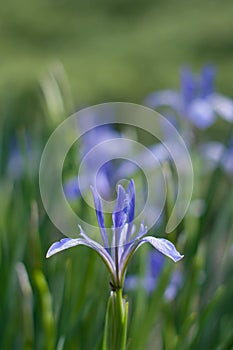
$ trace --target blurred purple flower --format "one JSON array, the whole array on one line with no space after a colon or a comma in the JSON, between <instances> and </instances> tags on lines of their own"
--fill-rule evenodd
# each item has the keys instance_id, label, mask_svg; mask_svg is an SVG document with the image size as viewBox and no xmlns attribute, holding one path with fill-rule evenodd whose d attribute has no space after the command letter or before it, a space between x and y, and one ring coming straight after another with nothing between
<instances>
[{"instance_id":1,"label":"blurred purple flower","mask_svg":"<svg viewBox=\"0 0 233 350\"><path fill-rule=\"evenodd\" d=\"M148 153L144 152L135 155L134 159L135 161L130 163L130 162L119 164L118 168L116 170L116 177L120 179L126 177L128 177L137 171L138 167L138 163L142 169L153 170L155 167L157 162L157 166L160 167L162 163L166 160L166 161L170 160L171 157L169 152L165 146L161 143L156 144L149 147L149 151L154 155L154 163L151 162L151 157L148 156Z\"/></svg>"},{"instance_id":2,"label":"blurred purple flower","mask_svg":"<svg viewBox=\"0 0 233 350\"><path fill-rule=\"evenodd\" d=\"M159 277L161 273L164 266L164 256L160 253L156 251L155 251L151 253L150 253L148 257L146 272L145 276L144 277L140 279L137 275L130 275L126 277L125 284L125 289L128 290L134 290L138 287L139 283L149 294L155 290L157 283Z\"/></svg>"},{"instance_id":3,"label":"blurred purple flower","mask_svg":"<svg viewBox=\"0 0 233 350\"><path fill-rule=\"evenodd\" d=\"M33 148L32 141L28 134L26 135L24 140L24 145L22 146L17 138L13 138L11 141L7 167L7 172L10 177L15 180L22 178L26 172L31 175L34 175L37 171L39 154L38 150Z\"/></svg>"},{"instance_id":4,"label":"blurred purple flower","mask_svg":"<svg viewBox=\"0 0 233 350\"><path fill-rule=\"evenodd\" d=\"M170 301L174 300L178 292L181 287L183 280L183 278L181 273L179 270L175 270L177 271L174 271L171 277L171 278L170 282L165 291L164 296L166 300Z\"/></svg>"},{"instance_id":5,"label":"blurred purple flower","mask_svg":"<svg viewBox=\"0 0 233 350\"><path fill-rule=\"evenodd\" d=\"M63 187L64 188L64 192L67 198L71 200L75 200L76 199L81 195L78 183L78 177L73 177L69 179L65 182L65 183Z\"/></svg>"},{"instance_id":6,"label":"blurred purple flower","mask_svg":"<svg viewBox=\"0 0 233 350\"><path fill-rule=\"evenodd\" d=\"M113 228L112 243L110 244L104 221L104 216L102 210L102 204L99 195L93 187L92 190L98 223L103 243L103 246L94 240L90 239L80 226L80 238L67 238L63 239L59 242L54 243L48 250L46 257L48 257L68 248L79 245L84 245L89 247L96 251L102 259L109 271L112 279L111 284L113 290L117 288L122 288L123 286L126 270L130 259L136 250L145 243L149 243L161 253L169 257L175 262L179 261L184 256L179 253L171 242L162 238L157 238L150 236L146 236L147 230L143 223L141 223L139 232L135 235L134 215L135 213L135 190L134 181L131 180L126 190L120 185L118 185L118 189L116 203L112 216Z\"/></svg>"},{"instance_id":7,"label":"blurred purple flower","mask_svg":"<svg viewBox=\"0 0 233 350\"><path fill-rule=\"evenodd\" d=\"M145 289L148 294L150 294L156 289L159 278L163 270L165 262L164 256L160 253L156 251L153 251L149 253L146 272L145 276L141 278L135 275L130 275L126 277L125 284L125 289L129 291L130 290L135 290L140 285ZM182 276L180 271L176 271L172 274L170 282L165 291L164 295L165 299L170 300L174 299L182 283Z\"/></svg>"},{"instance_id":8,"label":"blurred purple flower","mask_svg":"<svg viewBox=\"0 0 233 350\"><path fill-rule=\"evenodd\" d=\"M151 108L165 107L169 107L179 114L178 115L192 122L197 127L201 129L207 128L214 123L217 115L218 115L229 122L233 122L233 100L215 92L214 84L215 70L212 66L206 65L203 69L199 77L195 77L189 68L183 68L181 71L181 86L179 92L172 90L167 90L155 92L149 95L145 100L145 105Z\"/></svg>"},{"instance_id":9,"label":"blurred purple flower","mask_svg":"<svg viewBox=\"0 0 233 350\"><path fill-rule=\"evenodd\" d=\"M200 146L199 149L200 153L205 161L205 170L212 170L218 166L223 168L226 173L230 174L228 175L233 175L233 135L228 146L223 145L221 142L214 141L205 143Z\"/></svg>"},{"instance_id":10,"label":"blurred purple flower","mask_svg":"<svg viewBox=\"0 0 233 350\"><path fill-rule=\"evenodd\" d=\"M101 163L103 156L103 151L105 156L109 155L110 159L113 151L107 147L101 147L98 151L94 153L94 156L86 157L91 150L99 145L105 141L112 140L112 139L121 138L121 134L117 132L110 126L106 125L107 126L102 126L96 127L89 131L83 135L80 149L80 153L81 161L86 156L85 163L85 167L86 173L83 173L80 177L80 181L78 181L78 176L73 177L67 180L64 184L64 192L67 198L73 200L78 198L81 194L79 187L79 183L82 183L82 190L87 190L90 185L88 179L88 174L95 173L96 169L96 164ZM96 179L98 191L106 198L109 198L113 187L116 182L116 178L114 175L116 172L116 168L114 162L110 161L102 166L99 170Z\"/></svg>"}]
</instances>

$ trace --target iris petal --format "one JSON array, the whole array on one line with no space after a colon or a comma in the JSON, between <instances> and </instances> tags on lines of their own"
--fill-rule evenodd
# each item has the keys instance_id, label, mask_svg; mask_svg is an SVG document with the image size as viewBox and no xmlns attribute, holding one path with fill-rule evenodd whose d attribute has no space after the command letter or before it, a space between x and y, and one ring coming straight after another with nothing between
<instances>
[{"instance_id":1,"label":"iris petal","mask_svg":"<svg viewBox=\"0 0 233 350\"><path fill-rule=\"evenodd\" d=\"M86 235L85 233L80 225L79 224L80 233L81 237L83 237L86 243L84 244L95 250L108 264L111 268L111 269L113 272L115 268L113 260L109 253L109 249L107 248L105 248L97 242L88 237L87 233Z\"/></svg>"},{"instance_id":2,"label":"iris petal","mask_svg":"<svg viewBox=\"0 0 233 350\"><path fill-rule=\"evenodd\" d=\"M181 91L181 95L183 99L184 106L188 106L195 98L195 92L196 88L195 79L193 73L189 67L183 67L180 71L180 79Z\"/></svg>"},{"instance_id":3,"label":"iris petal","mask_svg":"<svg viewBox=\"0 0 233 350\"><path fill-rule=\"evenodd\" d=\"M205 65L202 70L200 79L200 83L201 97L204 98L205 98L213 94L215 89L215 82L214 82L216 74L216 70L214 66L210 65Z\"/></svg>"},{"instance_id":4,"label":"iris petal","mask_svg":"<svg viewBox=\"0 0 233 350\"><path fill-rule=\"evenodd\" d=\"M135 188L134 181L131 179L126 191L127 195L128 193L129 204L128 221L128 223L130 223L134 220L135 208Z\"/></svg>"},{"instance_id":5,"label":"iris petal","mask_svg":"<svg viewBox=\"0 0 233 350\"><path fill-rule=\"evenodd\" d=\"M157 238L150 236L146 236L148 237L144 237L140 242L139 245L141 245L147 242L149 243L156 249L163 254L170 258L175 262L176 262L182 259L184 255L182 255L178 252L173 244L169 241L165 239L161 238Z\"/></svg>"},{"instance_id":6,"label":"iris petal","mask_svg":"<svg viewBox=\"0 0 233 350\"><path fill-rule=\"evenodd\" d=\"M76 239L68 238L64 238L59 241L52 244L52 245L49 249L46 255L46 258L48 258L53 255L59 252L67 249L78 245L83 244L83 239L78 238Z\"/></svg>"},{"instance_id":7,"label":"iris petal","mask_svg":"<svg viewBox=\"0 0 233 350\"><path fill-rule=\"evenodd\" d=\"M81 234L83 238L71 239L73 238L65 238L57 242L53 243L51 247L49 249L46 255L46 259L53 255L59 252L75 246L82 245L89 247L96 251L98 254L102 259L113 277L114 279L114 263L111 257L108 253L101 245L96 242L92 240L85 234L81 228L80 227L81 233Z\"/></svg>"},{"instance_id":8,"label":"iris petal","mask_svg":"<svg viewBox=\"0 0 233 350\"><path fill-rule=\"evenodd\" d=\"M126 193L124 189L121 185L118 185L118 187L116 203L114 210L112 214L112 217L114 228L118 228L123 226L125 223L127 218L128 212L128 206Z\"/></svg>"},{"instance_id":9,"label":"iris petal","mask_svg":"<svg viewBox=\"0 0 233 350\"><path fill-rule=\"evenodd\" d=\"M91 186L92 193L95 206L96 214L100 230L102 238L104 245L106 248L109 247L108 239L104 222L104 217L103 215L101 201L99 196L97 192L94 187Z\"/></svg>"},{"instance_id":10,"label":"iris petal","mask_svg":"<svg viewBox=\"0 0 233 350\"><path fill-rule=\"evenodd\" d=\"M129 209L128 214L128 225L126 237L126 242L128 242L130 238L132 230L135 213L135 188L134 181L131 179L126 191L126 192L128 196Z\"/></svg>"}]
</instances>

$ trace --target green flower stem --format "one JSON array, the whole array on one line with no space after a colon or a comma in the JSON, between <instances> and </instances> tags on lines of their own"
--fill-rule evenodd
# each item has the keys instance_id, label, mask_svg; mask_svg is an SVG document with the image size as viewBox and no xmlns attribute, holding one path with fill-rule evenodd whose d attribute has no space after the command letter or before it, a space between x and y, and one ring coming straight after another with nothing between
<instances>
[{"instance_id":1,"label":"green flower stem","mask_svg":"<svg viewBox=\"0 0 233 350\"><path fill-rule=\"evenodd\" d=\"M107 310L106 314L105 325L104 337L102 350L126 350L127 330L128 304L122 296L122 289L120 288L112 291L109 298Z\"/></svg>"}]
</instances>

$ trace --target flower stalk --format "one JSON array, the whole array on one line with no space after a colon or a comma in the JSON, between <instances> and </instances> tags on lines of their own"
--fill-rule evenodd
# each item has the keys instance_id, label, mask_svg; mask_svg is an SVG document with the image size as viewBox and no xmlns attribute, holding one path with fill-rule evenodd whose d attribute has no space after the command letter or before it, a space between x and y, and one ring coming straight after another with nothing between
<instances>
[{"instance_id":1,"label":"flower stalk","mask_svg":"<svg viewBox=\"0 0 233 350\"><path fill-rule=\"evenodd\" d=\"M123 298L122 293L122 288L117 288L116 290L112 291L109 298L105 321L105 326L103 344L102 350L126 350L127 330L128 308L128 302Z\"/></svg>"}]
</instances>

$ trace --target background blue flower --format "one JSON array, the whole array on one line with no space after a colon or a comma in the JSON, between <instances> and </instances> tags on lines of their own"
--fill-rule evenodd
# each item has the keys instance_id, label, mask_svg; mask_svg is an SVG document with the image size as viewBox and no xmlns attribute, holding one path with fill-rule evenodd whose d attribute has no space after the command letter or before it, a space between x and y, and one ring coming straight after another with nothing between
<instances>
[{"instance_id":1,"label":"background blue flower","mask_svg":"<svg viewBox=\"0 0 233 350\"><path fill-rule=\"evenodd\" d=\"M215 69L211 66L205 66L200 75L196 77L190 69L186 67L181 70L181 86L179 92L171 90L160 91L152 93L146 98L144 103L151 108L156 109L160 107L169 107L177 113L179 117L186 119L198 128L203 129L210 127L215 121L217 116L219 116L229 122L233 122L233 100L215 92L214 80L215 74Z\"/></svg>"}]
</instances>

